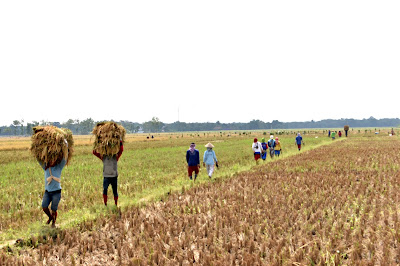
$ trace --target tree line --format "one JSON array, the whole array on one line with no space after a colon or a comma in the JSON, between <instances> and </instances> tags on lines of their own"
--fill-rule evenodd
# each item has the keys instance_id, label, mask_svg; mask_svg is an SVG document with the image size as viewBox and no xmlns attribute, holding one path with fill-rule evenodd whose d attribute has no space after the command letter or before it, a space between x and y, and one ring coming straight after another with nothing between
<instances>
[{"instance_id":1,"label":"tree line","mask_svg":"<svg viewBox=\"0 0 400 266\"><path fill-rule=\"evenodd\" d=\"M345 125L352 127L398 127L400 124L400 118L391 118L377 119L373 117L359 120L355 119L327 119L319 121L291 122L281 122L277 120L270 122L266 122L259 120L255 120L245 123L241 123L237 122L233 123L210 122L202 123L189 123L177 121L173 123L164 123L154 116L150 121L142 123L127 121L114 121L121 124L126 129L128 133L145 133L168 132L197 131L243 130L272 129L292 129L315 128L327 128L325 129L341 128ZM33 127L40 125L52 125L70 129L74 134L89 135L96 123L101 121L95 121L91 118L83 120L75 119L70 119L65 122L34 121L25 123L24 120L14 120L12 124L8 126L0 126L0 136L22 136L31 135Z\"/></svg>"}]
</instances>

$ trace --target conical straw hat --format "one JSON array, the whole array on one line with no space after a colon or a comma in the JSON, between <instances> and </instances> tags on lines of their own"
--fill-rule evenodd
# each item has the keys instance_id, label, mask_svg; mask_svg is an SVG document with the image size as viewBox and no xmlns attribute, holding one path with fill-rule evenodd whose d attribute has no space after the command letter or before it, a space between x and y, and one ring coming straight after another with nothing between
<instances>
[{"instance_id":1,"label":"conical straw hat","mask_svg":"<svg viewBox=\"0 0 400 266\"><path fill-rule=\"evenodd\" d=\"M204 146L208 148L212 148L215 146L213 144L209 143Z\"/></svg>"}]
</instances>

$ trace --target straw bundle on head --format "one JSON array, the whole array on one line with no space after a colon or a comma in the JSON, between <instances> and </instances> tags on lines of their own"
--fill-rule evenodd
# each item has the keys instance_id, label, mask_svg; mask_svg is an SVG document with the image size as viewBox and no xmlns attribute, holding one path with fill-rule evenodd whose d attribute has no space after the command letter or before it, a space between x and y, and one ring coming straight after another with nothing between
<instances>
[{"instance_id":1,"label":"straw bundle on head","mask_svg":"<svg viewBox=\"0 0 400 266\"><path fill-rule=\"evenodd\" d=\"M125 141L125 137L126 131L123 126L118 124L114 122L99 122L93 129L92 133L95 137L94 146L94 150L103 156L107 155L110 156L116 155L119 151L120 147L120 140Z\"/></svg>"},{"instance_id":2,"label":"straw bundle on head","mask_svg":"<svg viewBox=\"0 0 400 266\"><path fill-rule=\"evenodd\" d=\"M47 165L55 165L61 162L63 158L67 160L68 164L72 156L74 150L73 147L74 143L72 133L69 129L61 129L54 126L37 126L33 128L33 133L31 139L32 141L30 149L31 152L37 160Z\"/></svg>"},{"instance_id":3,"label":"straw bundle on head","mask_svg":"<svg viewBox=\"0 0 400 266\"><path fill-rule=\"evenodd\" d=\"M347 130L349 130L349 125L345 125L344 128L345 132Z\"/></svg>"}]
</instances>

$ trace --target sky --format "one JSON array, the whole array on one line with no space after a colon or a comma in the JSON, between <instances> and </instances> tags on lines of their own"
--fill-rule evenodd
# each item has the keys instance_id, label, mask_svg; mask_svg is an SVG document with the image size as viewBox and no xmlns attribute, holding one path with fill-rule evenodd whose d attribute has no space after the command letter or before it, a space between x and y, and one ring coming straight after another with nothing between
<instances>
[{"instance_id":1,"label":"sky","mask_svg":"<svg viewBox=\"0 0 400 266\"><path fill-rule=\"evenodd\" d=\"M10 125L13 120L63 122L69 119L124 120L143 123L157 116L163 123L184 122L248 122L254 119L270 122L275 119L284 122L347 118L362 119L372 116L376 118L400 118L396 105L399 101L400 73L400 0L378 1L264 1L156 1L80 1L0 1L0 125Z\"/></svg>"}]
</instances>

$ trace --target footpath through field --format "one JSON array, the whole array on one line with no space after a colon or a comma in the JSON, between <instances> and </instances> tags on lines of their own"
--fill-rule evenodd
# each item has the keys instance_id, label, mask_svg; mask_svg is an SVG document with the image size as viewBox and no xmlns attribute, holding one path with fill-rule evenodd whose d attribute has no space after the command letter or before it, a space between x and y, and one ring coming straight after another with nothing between
<instances>
[{"instance_id":1,"label":"footpath through field","mask_svg":"<svg viewBox=\"0 0 400 266\"><path fill-rule=\"evenodd\" d=\"M179 193L174 193L165 200L142 207L131 207L122 213L82 224L80 229L62 230L54 239L40 240L41 244L36 249L20 251L20 257L7 257L0 254L0 263L51 264L103 264L114 265L121 264L144 265L188 265L194 263L202 265L283 265L326 264L330 265L349 264L375 264L386 265L400 263L400 229L399 216L400 190L399 157L400 141L396 138L379 137L375 138L354 138L325 146L265 165L250 173L241 173L224 181L204 184Z\"/></svg>"}]
</instances>

